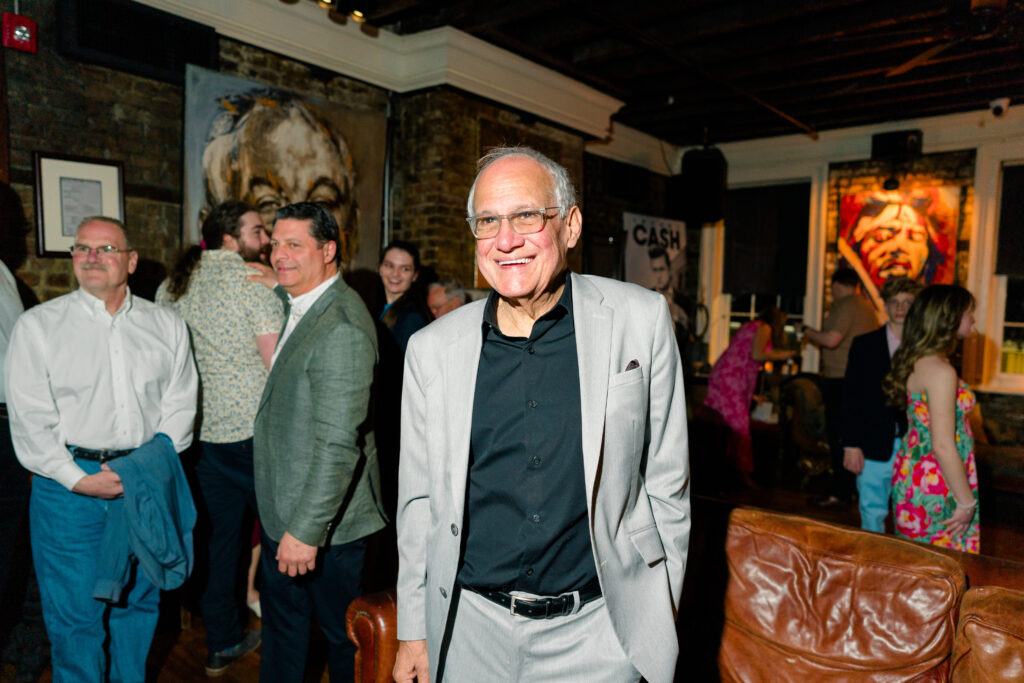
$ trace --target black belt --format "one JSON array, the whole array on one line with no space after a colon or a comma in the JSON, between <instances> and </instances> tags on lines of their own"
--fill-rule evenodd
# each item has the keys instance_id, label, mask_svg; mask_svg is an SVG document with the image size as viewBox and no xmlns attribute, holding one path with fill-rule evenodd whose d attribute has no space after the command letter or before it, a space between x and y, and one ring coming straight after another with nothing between
<instances>
[{"instance_id":1,"label":"black belt","mask_svg":"<svg viewBox=\"0 0 1024 683\"><path fill-rule=\"evenodd\" d=\"M0 419L9 419L8 409L6 403L0 403Z\"/></svg>"},{"instance_id":2,"label":"black belt","mask_svg":"<svg viewBox=\"0 0 1024 683\"><path fill-rule=\"evenodd\" d=\"M476 589L470 586L462 586L509 610L512 615L521 616L533 619L547 619L574 613L584 605L602 596L598 579L596 577L578 590L551 597L526 597L514 595L507 592Z\"/></svg>"},{"instance_id":3,"label":"black belt","mask_svg":"<svg viewBox=\"0 0 1024 683\"><path fill-rule=\"evenodd\" d=\"M125 456L131 453L135 449L103 449L95 450L67 444L67 448L75 458L103 463Z\"/></svg>"}]
</instances>

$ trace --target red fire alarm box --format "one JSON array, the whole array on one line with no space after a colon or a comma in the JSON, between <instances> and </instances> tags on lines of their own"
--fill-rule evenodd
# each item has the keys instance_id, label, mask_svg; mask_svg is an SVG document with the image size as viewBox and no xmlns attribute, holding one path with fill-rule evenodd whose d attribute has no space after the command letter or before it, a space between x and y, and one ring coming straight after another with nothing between
<instances>
[{"instance_id":1,"label":"red fire alarm box","mask_svg":"<svg viewBox=\"0 0 1024 683\"><path fill-rule=\"evenodd\" d=\"M2 36L3 46L35 54L37 50L37 25L35 21L20 15L8 12L4 12L2 16Z\"/></svg>"}]
</instances>

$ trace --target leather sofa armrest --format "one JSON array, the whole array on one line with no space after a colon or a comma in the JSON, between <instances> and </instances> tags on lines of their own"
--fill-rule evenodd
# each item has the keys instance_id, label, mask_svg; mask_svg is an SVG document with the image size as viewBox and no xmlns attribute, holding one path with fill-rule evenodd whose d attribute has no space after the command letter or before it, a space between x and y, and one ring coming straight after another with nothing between
<instances>
[{"instance_id":1,"label":"leather sofa armrest","mask_svg":"<svg viewBox=\"0 0 1024 683\"><path fill-rule=\"evenodd\" d=\"M397 608L396 591L391 590L365 595L355 599L347 609L346 618L347 632L350 639L357 647L354 670L356 683L391 683L397 648L396 612Z\"/></svg>"},{"instance_id":2,"label":"leather sofa armrest","mask_svg":"<svg viewBox=\"0 0 1024 683\"><path fill-rule=\"evenodd\" d=\"M1024 679L1024 592L995 586L984 586L968 589L962 601L953 649L952 667L950 680L955 683L1018 681Z\"/></svg>"}]
</instances>

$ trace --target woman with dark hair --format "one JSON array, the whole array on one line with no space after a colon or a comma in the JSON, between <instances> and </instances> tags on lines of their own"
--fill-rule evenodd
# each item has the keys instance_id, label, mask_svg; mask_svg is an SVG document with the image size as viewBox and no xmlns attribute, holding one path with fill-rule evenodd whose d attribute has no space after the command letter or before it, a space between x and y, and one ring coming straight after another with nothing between
<instances>
[{"instance_id":1,"label":"woman with dark hair","mask_svg":"<svg viewBox=\"0 0 1024 683\"><path fill-rule=\"evenodd\" d=\"M893 357L892 369L885 379L883 388L891 405L906 407L909 427L894 463L892 497L896 534L915 541L975 553L979 552L980 536L974 440L967 417L975 403L974 394L959 377L949 359L960 340L970 336L974 323L975 298L968 290L955 285L934 285L923 289L911 306L905 321L901 345Z\"/></svg>"},{"instance_id":2,"label":"woman with dark hair","mask_svg":"<svg viewBox=\"0 0 1024 683\"><path fill-rule=\"evenodd\" d=\"M420 254L415 244L406 241L396 240L387 245L383 253L379 270L386 303L378 317L379 356L375 419L375 434L385 507L393 520L397 501L397 473L400 444L399 418L401 411L401 399L405 349L411 336L433 319L422 292L416 284L420 269Z\"/></svg>"},{"instance_id":3,"label":"woman with dark hair","mask_svg":"<svg viewBox=\"0 0 1024 683\"><path fill-rule=\"evenodd\" d=\"M708 389L704 404L718 413L733 432L730 436L728 449L731 460L746 480L753 469L753 461L750 431L750 405L756 387L758 372L762 363L769 361L787 360L796 356L797 351L772 349L782 345L786 316L779 308L769 307L761 312L757 319L742 326L733 337L729 345L714 365L708 381Z\"/></svg>"},{"instance_id":4,"label":"woman with dark hair","mask_svg":"<svg viewBox=\"0 0 1024 683\"><path fill-rule=\"evenodd\" d=\"M421 291L414 283L418 277L420 269L420 257L418 248L410 242L395 239L385 248L379 269L384 290L386 303L378 318L391 333L401 350L403 357L410 336L430 322L432 318Z\"/></svg>"}]
</instances>

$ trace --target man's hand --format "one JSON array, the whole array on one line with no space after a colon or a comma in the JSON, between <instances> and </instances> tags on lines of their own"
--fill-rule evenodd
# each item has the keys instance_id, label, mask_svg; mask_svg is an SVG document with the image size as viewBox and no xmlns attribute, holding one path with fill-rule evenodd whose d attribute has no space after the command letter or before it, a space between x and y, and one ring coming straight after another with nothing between
<instances>
[{"instance_id":1,"label":"man's hand","mask_svg":"<svg viewBox=\"0 0 1024 683\"><path fill-rule=\"evenodd\" d=\"M285 532L279 544L276 558L279 564L279 571L292 577L305 574L315 568L318 548L304 543L292 536L289 532Z\"/></svg>"},{"instance_id":2,"label":"man's hand","mask_svg":"<svg viewBox=\"0 0 1024 683\"><path fill-rule=\"evenodd\" d=\"M245 265L257 272L248 276L248 280L260 283L269 289L273 290L278 283L275 271L269 265L259 262L246 262Z\"/></svg>"},{"instance_id":3,"label":"man's hand","mask_svg":"<svg viewBox=\"0 0 1024 683\"><path fill-rule=\"evenodd\" d=\"M91 475L86 475L75 484L72 491L79 494L104 499L114 499L123 496L123 487L120 477L104 463L101 467L101 472Z\"/></svg>"},{"instance_id":4,"label":"man's hand","mask_svg":"<svg viewBox=\"0 0 1024 683\"><path fill-rule=\"evenodd\" d=\"M396 683L411 683L415 680L419 683L429 683L430 678L429 671L427 640L417 640L415 641L399 641L395 664L393 671L393 676Z\"/></svg>"},{"instance_id":5,"label":"man's hand","mask_svg":"<svg viewBox=\"0 0 1024 683\"><path fill-rule=\"evenodd\" d=\"M863 470L865 458L862 449L854 447L846 447L844 450L844 457L843 464L845 469L856 475L860 475Z\"/></svg>"}]
</instances>

